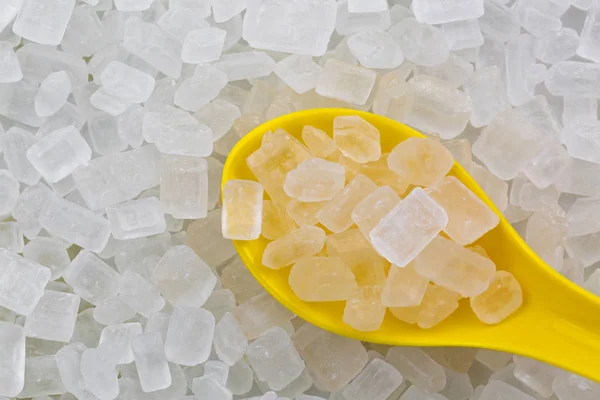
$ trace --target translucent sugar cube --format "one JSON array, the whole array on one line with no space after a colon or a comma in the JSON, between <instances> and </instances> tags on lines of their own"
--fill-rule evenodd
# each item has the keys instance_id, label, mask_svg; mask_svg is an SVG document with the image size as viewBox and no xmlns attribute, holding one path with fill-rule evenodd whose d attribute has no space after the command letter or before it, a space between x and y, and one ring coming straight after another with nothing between
<instances>
[{"instance_id":1,"label":"translucent sugar cube","mask_svg":"<svg viewBox=\"0 0 600 400\"><path fill-rule=\"evenodd\" d=\"M334 232L342 232L348 229L353 223L351 216L353 210L360 201L369 194L377 189L377 186L369 179L363 175L359 175L350 182L337 194L322 207L317 214L320 223L321 223L330 230Z\"/></svg>"},{"instance_id":2,"label":"translucent sugar cube","mask_svg":"<svg viewBox=\"0 0 600 400\"><path fill-rule=\"evenodd\" d=\"M299 94L305 93L315 88L318 78L322 70L321 66L313 61L312 57L295 54L293 54L276 63L273 72L292 89Z\"/></svg>"},{"instance_id":3,"label":"translucent sugar cube","mask_svg":"<svg viewBox=\"0 0 600 400\"><path fill-rule=\"evenodd\" d=\"M133 338L131 345L140 382L143 391L148 393L167 388L171 385L172 379L165 353L165 349L161 337L160 333L145 333Z\"/></svg>"},{"instance_id":4,"label":"translucent sugar cube","mask_svg":"<svg viewBox=\"0 0 600 400\"><path fill-rule=\"evenodd\" d=\"M481 293L487 289L494 275L495 269L494 263L488 258L464 248L438 235L414 260L414 266L417 273L439 285L459 293L465 297L473 296Z\"/></svg>"},{"instance_id":5,"label":"translucent sugar cube","mask_svg":"<svg viewBox=\"0 0 600 400\"><path fill-rule=\"evenodd\" d=\"M119 384L117 376L116 365L110 358L110 356L101 348L91 348L84 351L81 356L80 365L81 375L85 384L85 388L94 396L100 398L113 398L117 396L119 392Z\"/></svg>"},{"instance_id":6,"label":"translucent sugar cube","mask_svg":"<svg viewBox=\"0 0 600 400\"><path fill-rule=\"evenodd\" d=\"M253 79L267 76L272 72L276 62L267 54L263 52L251 51L246 52L225 54L218 60L213 63L216 68L226 75L229 82L247 79Z\"/></svg>"},{"instance_id":7,"label":"translucent sugar cube","mask_svg":"<svg viewBox=\"0 0 600 400\"><path fill-rule=\"evenodd\" d=\"M176 155L163 155L161 159L160 168L161 183L160 199L163 212L171 215L175 218L187 219L204 218L207 214L208 188L208 169L207 161L200 157L196 157Z\"/></svg>"},{"instance_id":8,"label":"translucent sugar cube","mask_svg":"<svg viewBox=\"0 0 600 400\"><path fill-rule=\"evenodd\" d=\"M222 23L228 21L233 17L241 13L245 9L247 4L245 0L224 0L226 1L213 2L212 7L213 16L214 20L218 23Z\"/></svg>"},{"instance_id":9,"label":"translucent sugar cube","mask_svg":"<svg viewBox=\"0 0 600 400\"><path fill-rule=\"evenodd\" d=\"M480 29L479 24L477 19L469 19L471 20L466 20L451 22L442 25L442 29L447 38L449 49L454 51L479 47L484 43L484 39Z\"/></svg>"},{"instance_id":10,"label":"translucent sugar cube","mask_svg":"<svg viewBox=\"0 0 600 400\"><path fill-rule=\"evenodd\" d=\"M190 224L186 231L186 244L193 249L200 258L206 262L209 266L216 267L224 263L235 255L235 250L230 240L223 238L221 227L221 209L210 210L206 218L197 220Z\"/></svg>"},{"instance_id":11,"label":"translucent sugar cube","mask_svg":"<svg viewBox=\"0 0 600 400\"><path fill-rule=\"evenodd\" d=\"M471 191L455 177L446 177L436 185L427 189L428 194L443 208L448 216L448 223L443 231L455 242L462 245L469 244L480 238L484 234L498 225L499 219L497 215Z\"/></svg>"},{"instance_id":12,"label":"translucent sugar cube","mask_svg":"<svg viewBox=\"0 0 600 400\"><path fill-rule=\"evenodd\" d=\"M286 205L291 199L285 193L283 189L283 183L288 172L295 168L303 161L314 157L307 148L296 139L283 130L278 128L274 133L265 135L263 139L263 145L246 159L249 168L263 186L265 190L272 200L282 205Z\"/></svg>"},{"instance_id":13,"label":"translucent sugar cube","mask_svg":"<svg viewBox=\"0 0 600 400\"><path fill-rule=\"evenodd\" d=\"M223 316L227 313L232 311L236 306L237 303L233 292L228 289L218 289L213 292L207 301L203 306L203 308L211 312L214 316L216 321L220 321Z\"/></svg>"},{"instance_id":14,"label":"translucent sugar cube","mask_svg":"<svg viewBox=\"0 0 600 400\"><path fill-rule=\"evenodd\" d=\"M222 286L226 289L229 289L235 296L238 303L243 303L255 296L263 292L262 286L258 283L239 258L236 257L222 269L220 278Z\"/></svg>"},{"instance_id":15,"label":"translucent sugar cube","mask_svg":"<svg viewBox=\"0 0 600 400\"><path fill-rule=\"evenodd\" d=\"M0 31L4 30L13 20L21 9L23 2L22 0L17 0L9 2L4 2L0 9L0 15L3 15L0 19Z\"/></svg>"},{"instance_id":16,"label":"translucent sugar cube","mask_svg":"<svg viewBox=\"0 0 600 400\"><path fill-rule=\"evenodd\" d=\"M381 300L383 305L387 307L411 307L418 306L422 301L428 286L429 281L415 272L414 265L410 264L403 268L400 268L392 266L389 271L385 285L381 294Z\"/></svg>"},{"instance_id":17,"label":"translucent sugar cube","mask_svg":"<svg viewBox=\"0 0 600 400\"><path fill-rule=\"evenodd\" d=\"M385 31L360 31L349 37L347 43L350 50L363 67L377 69L389 69L398 67L404 60L404 56L400 47L394 40L390 34Z\"/></svg>"},{"instance_id":18,"label":"translucent sugar cube","mask_svg":"<svg viewBox=\"0 0 600 400\"><path fill-rule=\"evenodd\" d=\"M566 214L562 208L556 204L549 204L540 211L534 213L528 220L525 235L526 241L533 250L545 261L560 271L563 260L564 245L569 251L569 238L565 240L568 231L567 224L568 223Z\"/></svg>"},{"instance_id":19,"label":"translucent sugar cube","mask_svg":"<svg viewBox=\"0 0 600 400\"><path fill-rule=\"evenodd\" d=\"M475 73L464 85L464 89L471 101L471 108L472 112L470 121L473 126L478 127L488 125L498 113L503 111L509 107L509 105L503 81L501 77L501 72L499 68L495 66L478 69Z\"/></svg>"},{"instance_id":20,"label":"translucent sugar cube","mask_svg":"<svg viewBox=\"0 0 600 400\"><path fill-rule=\"evenodd\" d=\"M66 390L61 380L57 364L55 354L35 357L27 357L25 361L25 381L23 389L17 396L29 397L57 395L64 394Z\"/></svg>"},{"instance_id":21,"label":"translucent sugar cube","mask_svg":"<svg viewBox=\"0 0 600 400\"><path fill-rule=\"evenodd\" d=\"M372 247L368 241L358 229L350 229L344 232L328 235L326 239L326 249L328 257L339 258L348 266L353 270L362 263L369 262L382 261L381 258Z\"/></svg>"},{"instance_id":22,"label":"translucent sugar cube","mask_svg":"<svg viewBox=\"0 0 600 400\"><path fill-rule=\"evenodd\" d=\"M3 83L17 82L23 78L23 74L20 67L19 62L13 50L13 46L8 42L4 41L0 41L0 82Z\"/></svg>"},{"instance_id":23,"label":"translucent sugar cube","mask_svg":"<svg viewBox=\"0 0 600 400\"><path fill-rule=\"evenodd\" d=\"M581 236L598 232L600 231L599 221L597 221L595 210L596 210L600 207L600 203L596 199L586 198L578 198L572 205L567 214L568 222L568 236Z\"/></svg>"},{"instance_id":24,"label":"translucent sugar cube","mask_svg":"<svg viewBox=\"0 0 600 400\"><path fill-rule=\"evenodd\" d=\"M223 189L222 228L224 238L240 240L251 240L256 239L260 236L262 220L263 192L263 187L258 182L243 180L231 180L226 183Z\"/></svg>"},{"instance_id":25,"label":"translucent sugar cube","mask_svg":"<svg viewBox=\"0 0 600 400\"><path fill-rule=\"evenodd\" d=\"M406 122L416 128L429 133L438 133L442 139L452 139L461 133L465 128L471 116L471 105L468 96L462 91L457 89L450 83L425 75L419 75L410 79L409 84L414 94L414 102Z\"/></svg>"},{"instance_id":26,"label":"translucent sugar cube","mask_svg":"<svg viewBox=\"0 0 600 400\"><path fill-rule=\"evenodd\" d=\"M536 37L542 36L550 32L554 32L561 29L562 25L561 20L557 17L542 11L534 7L524 5L521 7L517 7L517 8L523 28Z\"/></svg>"},{"instance_id":27,"label":"translucent sugar cube","mask_svg":"<svg viewBox=\"0 0 600 400\"><path fill-rule=\"evenodd\" d=\"M361 286L356 290L352 294L347 300L345 306L343 316L343 322L356 330L365 332L378 330L382 325L386 309L381 302L381 285L373 286Z\"/></svg>"},{"instance_id":28,"label":"translucent sugar cube","mask_svg":"<svg viewBox=\"0 0 600 400\"><path fill-rule=\"evenodd\" d=\"M563 371L535 360L523 357L515 357L516 366L513 373L518 380L522 382L524 386L541 395L551 397L554 393L552 388L555 377Z\"/></svg>"},{"instance_id":29,"label":"translucent sugar cube","mask_svg":"<svg viewBox=\"0 0 600 400\"><path fill-rule=\"evenodd\" d=\"M62 342L69 342L73 334L80 300L78 296L72 294L46 290L34 309L26 318L24 327L26 336L31 337Z\"/></svg>"},{"instance_id":30,"label":"translucent sugar cube","mask_svg":"<svg viewBox=\"0 0 600 400\"><path fill-rule=\"evenodd\" d=\"M107 298L101 302L94 308L93 313L94 319L99 323L105 325L111 325L125 322L133 317L137 313L117 296Z\"/></svg>"},{"instance_id":31,"label":"translucent sugar cube","mask_svg":"<svg viewBox=\"0 0 600 400\"><path fill-rule=\"evenodd\" d=\"M360 201L353 210L351 216L352 220L358 227L363 235L368 238L371 231L379 222L386 215L400 202L400 198L393 189L388 186L381 186Z\"/></svg>"},{"instance_id":32,"label":"translucent sugar cube","mask_svg":"<svg viewBox=\"0 0 600 400\"><path fill-rule=\"evenodd\" d=\"M83 249L72 261L70 266L64 275L65 282L72 286L74 293L78 295L85 300L93 304L97 304L104 300L117 294L119 290L121 276L117 272L92 253Z\"/></svg>"},{"instance_id":33,"label":"translucent sugar cube","mask_svg":"<svg viewBox=\"0 0 600 400\"><path fill-rule=\"evenodd\" d=\"M123 47L146 62L159 70L169 77L178 78L181 74L182 65L181 54L181 45L179 41L157 26L134 17L126 20L124 34Z\"/></svg>"},{"instance_id":34,"label":"translucent sugar cube","mask_svg":"<svg viewBox=\"0 0 600 400\"><path fill-rule=\"evenodd\" d=\"M430 25L418 23L414 18L406 18L390 28L389 32L398 43L406 59L418 65L429 66L434 66L439 65L445 62L449 55L449 50L445 35L440 29Z\"/></svg>"},{"instance_id":35,"label":"translucent sugar cube","mask_svg":"<svg viewBox=\"0 0 600 400\"><path fill-rule=\"evenodd\" d=\"M484 13L479 19L479 24L483 33L492 40L500 42L505 42L517 38L520 32L520 21L515 11L508 7L500 1L492 0L483 2Z\"/></svg>"},{"instance_id":36,"label":"translucent sugar cube","mask_svg":"<svg viewBox=\"0 0 600 400\"><path fill-rule=\"evenodd\" d=\"M572 29L563 27L563 28L555 32L551 32L539 38L536 43L536 57L540 60L546 63L552 64L566 60L572 57L579 48L584 47L580 45L580 39L576 31Z\"/></svg>"},{"instance_id":37,"label":"translucent sugar cube","mask_svg":"<svg viewBox=\"0 0 600 400\"><path fill-rule=\"evenodd\" d=\"M5 133L3 140L3 156L9 170L17 180L28 185L34 185L39 181L40 175L38 172L26 157L26 153L29 148L35 144L35 138L31 133L23 129L16 127L12 127Z\"/></svg>"},{"instance_id":38,"label":"translucent sugar cube","mask_svg":"<svg viewBox=\"0 0 600 400\"><path fill-rule=\"evenodd\" d=\"M205 303L217 283L217 279L207 264L195 254L193 250L186 246L181 245L170 248L162 258L156 267L152 275L152 281L159 289L162 295L172 304L193 307L200 307Z\"/></svg>"},{"instance_id":39,"label":"translucent sugar cube","mask_svg":"<svg viewBox=\"0 0 600 400\"><path fill-rule=\"evenodd\" d=\"M348 0L348 8L349 12L354 13L364 13L377 12L387 10L388 6L387 1L377 0L372 2L368 1L360 0Z\"/></svg>"},{"instance_id":40,"label":"translucent sugar cube","mask_svg":"<svg viewBox=\"0 0 600 400\"><path fill-rule=\"evenodd\" d=\"M384 217L370 233L370 240L376 250L389 261L397 266L404 267L418 255L436 236L448 224L448 217L443 208L420 188L415 188L412 192Z\"/></svg>"},{"instance_id":41,"label":"translucent sugar cube","mask_svg":"<svg viewBox=\"0 0 600 400\"><path fill-rule=\"evenodd\" d=\"M212 378L222 386L225 386L226 384L229 372L229 366L224 363L220 361L215 361L211 360L206 362L204 366L204 376Z\"/></svg>"},{"instance_id":42,"label":"translucent sugar cube","mask_svg":"<svg viewBox=\"0 0 600 400\"><path fill-rule=\"evenodd\" d=\"M302 130L302 140L313 154L318 157L327 157L335 151L335 144L332 138L323 131L315 127L309 125L305 125Z\"/></svg>"},{"instance_id":43,"label":"translucent sugar cube","mask_svg":"<svg viewBox=\"0 0 600 400\"><path fill-rule=\"evenodd\" d=\"M249 2L244 19L243 38L254 48L264 49L304 55L317 56L322 56L325 52L335 25L337 3L332 0L326 0L319 2L314 2L302 0L291 3L285 3L280 0L269 0L260 2Z\"/></svg>"},{"instance_id":44,"label":"translucent sugar cube","mask_svg":"<svg viewBox=\"0 0 600 400\"><path fill-rule=\"evenodd\" d=\"M376 75L373 71L357 66L333 59L328 59L323 70L318 79L316 85L316 91L319 95L347 102L358 105L365 105L375 84Z\"/></svg>"},{"instance_id":45,"label":"translucent sugar cube","mask_svg":"<svg viewBox=\"0 0 600 400\"><path fill-rule=\"evenodd\" d=\"M175 93L174 104L188 111L196 112L201 108L217 97L220 92L227 85L227 78L226 74L218 69L214 66L209 64L199 64L196 67L192 76L184 80L179 86Z\"/></svg>"},{"instance_id":46,"label":"translucent sugar cube","mask_svg":"<svg viewBox=\"0 0 600 400\"><path fill-rule=\"evenodd\" d=\"M570 125L568 128L563 130L561 139L564 145L565 145L570 156L587 161L595 163L598 163L599 160L596 154L597 147L594 139L600 135L600 124L596 121L582 121Z\"/></svg>"},{"instance_id":47,"label":"translucent sugar cube","mask_svg":"<svg viewBox=\"0 0 600 400\"><path fill-rule=\"evenodd\" d=\"M111 229L113 237L119 240L123 240L154 235L162 233L166 230L166 223L161 208L159 199L155 197L150 197L142 199L128 201L115 206L108 207L106 210L108 219L111 224Z\"/></svg>"},{"instance_id":48,"label":"translucent sugar cube","mask_svg":"<svg viewBox=\"0 0 600 400\"><path fill-rule=\"evenodd\" d=\"M117 10L125 12L136 11L141 11L146 10L151 7L152 1L148 0L115 0L115 6Z\"/></svg>"},{"instance_id":49,"label":"translucent sugar cube","mask_svg":"<svg viewBox=\"0 0 600 400\"><path fill-rule=\"evenodd\" d=\"M501 396L516 400L531 400L535 398L531 396L503 381L499 380L491 380L484 388L480 395L480 400L485 400L497 398Z\"/></svg>"},{"instance_id":50,"label":"translucent sugar cube","mask_svg":"<svg viewBox=\"0 0 600 400\"><path fill-rule=\"evenodd\" d=\"M566 374L558 374L552 386L554 392L559 399L566 399L580 397L584 398L588 395L595 396L600 392L600 387L596 383L577 375L568 373ZM530 396L523 397L523 400L530 400Z\"/></svg>"},{"instance_id":51,"label":"translucent sugar cube","mask_svg":"<svg viewBox=\"0 0 600 400\"><path fill-rule=\"evenodd\" d=\"M298 226L308 226L315 225L319 222L318 219L317 214L323 205L327 203L326 201L322 202L312 203L306 203L295 200L291 200L286 207L287 212Z\"/></svg>"},{"instance_id":52,"label":"translucent sugar cube","mask_svg":"<svg viewBox=\"0 0 600 400\"><path fill-rule=\"evenodd\" d=\"M417 0L413 6L413 10L416 19L420 22L430 24L439 24L457 21L462 21L481 17L484 13L483 1L479 0L463 0L455 3L437 2L429 0Z\"/></svg>"},{"instance_id":53,"label":"translucent sugar cube","mask_svg":"<svg viewBox=\"0 0 600 400\"><path fill-rule=\"evenodd\" d=\"M464 82L472 76L474 68L472 64L468 61L466 55L451 54L443 64L430 67L425 67L421 66L417 67L417 72L443 80L458 86L462 85ZM406 74L410 73L410 69L408 69L408 64L400 71L407 71ZM453 25L454 23L445 25ZM456 24L463 24L460 22Z\"/></svg>"},{"instance_id":54,"label":"translucent sugar cube","mask_svg":"<svg viewBox=\"0 0 600 400\"><path fill-rule=\"evenodd\" d=\"M334 257L307 257L300 260L294 264L290 271L289 280L290 285L295 294L302 300L311 302L334 301L345 300L349 298L352 293L357 287L352 270L340 258Z\"/></svg>"},{"instance_id":55,"label":"translucent sugar cube","mask_svg":"<svg viewBox=\"0 0 600 400\"><path fill-rule=\"evenodd\" d=\"M66 71L58 71L47 76L41 84L38 92L35 98L35 107L37 115L44 117L52 115L58 111L65 103L71 91L71 80Z\"/></svg>"},{"instance_id":56,"label":"translucent sugar cube","mask_svg":"<svg viewBox=\"0 0 600 400\"><path fill-rule=\"evenodd\" d=\"M281 390L301 374L305 366L304 362L296 350L289 335L281 327L275 327L270 329L263 335L249 345L246 354L249 362L260 380L267 383L272 390Z\"/></svg>"},{"instance_id":57,"label":"translucent sugar cube","mask_svg":"<svg viewBox=\"0 0 600 400\"><path fill-rule=\"evenodd\" d=\"M19 193L19 183L12 175L9 171L5 170L0 170L0 215L5 215L10 213L15 207L19 201L20 194Z\"/></svg>"},{"instance_id":58,"label":"translucent sugar cube","mask_svg":"<svg viewBox=\"0 0 600 400\"><path fill-rule=\"evenodd\" d=\"M522 34L508 42L505 49L506 81L507 92L510 103L515 106L522 105L533 98L535 85L528 80L531 68L535 61L534 46L534 38L530 35L526 34Z\"/></svg>"},{"instance_id":59,"label":"translucent sugar cube","mask_svg":"<svg viewBox=\"0 0 600 400\"><path fill-rule=\"evenodd\" d=\"M393 71L384 75L380 80L377 87L377 91L373 101L373 113L380 114L386 116L400 122L405 122L412 108L414 97L412 90L397 71Z\"/></svg>"},{"instance_id":60,"label":"translucent sugar cube","mask_svg":"<svg viewBox=\"0 0 600 400\"><path fill-rule=\"evenodd\" d=\"M20 195L11 214L17 221L24 235L29 238L35 237L41 229L39 218L41 212L44 207L46 202L52 195L52 191L45 185L40 183L25 188ZM3 194L11 194L8 190Z\"/></svg>"},{"instance_id":61,"label":"translucent sugar cube","mask_svg":"<svg viewBox=\"0 0 600 400\"><path fill-rule=\"evenodd\" d=\"M41 226L53 235L69 241L89 250L98 252L103 250L107 243L111 233L109 223L106 219L90 210L68 201L61 198L50 198L47 203L40 216L40 222Z\"/></svg>"},{"instance_id":62,"label":"translucent sugar cube","mask_svg":"<svg viewBox=\"0 0 600 400\"><path fill-rule=\"evenodd\" d=\"M106 327L102 330L99 342L99 348L101 348L103 352L110 355L111 360L116 364L128 364L134 361L133 353L131 347L132 339L142 333L142 327L139 323L136 322L132 323L125 323L110 325Z\"/></svg>"},{"instance_id":63,"label":"translucent sugar cube","mask_svg":"<svg viewBox=\"0 0 600 400\"><path fill-rule=\"evenodd\" d=\"M0 364L3 372L0 378L0 395L5 396L17 396L22 390L24 385L25 363L25 335L22 327L8 322L0 321Z\"/></svg>"},{"instance_id":64,"label":"translucent sugar cube","mask_svg":"<svg viewBox=\"0 0 600 400\"><path fill-rule=\"evenodd\" d=\"M499 114L495 118L487 127L482 130L481 134L473 146L473 154L485 164L492 173L501 179L512 179L527 166L530 159L537 154L540 148L540 133L527 121L519 114L512 110L508 109ZM499 132L505 133L499 136Z\"/></svg>"},{"instance_id":65,"label":"translucent sugar cube","mask_svg":"<svg viewBox=\"0 0 600 400\"><path fill-rule=\"evenodd\" d=\"M187 34L183 43L182 54L182 61L186 63L196 64L214 61L220 58L222 52L226 34L227 32L221 29L213 27L210 27L191 31Z\"/></svg>"},{"instance_id":66,"label":"translucent sugar cube","mask_svg":"<svg viewBox=\"0 0 600 400\"><path fill-rule=\"evenodd\" d=\"M168 360L181 365L194 366L205 362L209 358L215 327L215 318L210 312L203 309L181 306L176 306L170 320L165 343L165 352Z\"/></svg>"},{"instance_id":67,"label":"translucent sugar cube","mask_svg":"<svg viewBox=\"0 0 600 400\"><path fill-rule=\"evenodd\" d=\"M217 324L215 328L214 343L214 347L219 359L228 365L233 366L240 361L245 352L248 345L248 341L240 327L240 326L233 314L229 313L226 313Z\"/></svg>"},{"instance_id":68,"label":"translucent sugar cube","mask_svg":"<svg viewBox=\"0 0 600 400\"><path fill-rule=\"evenodd\" d=\"M28 159L31 163L47 182L51 183L55 183L67 177L78 167L90 161L92 151L75 127L71 126L51 132L28 149L26 153Z\"/></svg>"},{"instance_id":69,"label":"translucent sugar cube","mask_svg":"<svg viewBox=\"0 0 600 400\"><path fill-rule=\"evenodd\" d=\"M155 81L153 77L146 73L118 61L113 61L107 65L100 77L102 83L102 87L108 94L133 103L140 103L148 100L155 86Z\"/></svg>"},{"instance_id":70,"label":"translucent sugar cube","mask_svg":"<svg viewBox=\"0 0 600 400\"><path fill-rule=\"evenodd\" d=\"M147 318L154 312L159 311L164 307L165 301L160 294L159 290L155 286L140 275L134 272L127 270L122 276L119 289L119 297L133 310Z\"/></svg>"},{"instance_id":71,"label":"translucent sugar cube","mask_svg":"<svg viewBox=\"0 0 600 400\"><path fill-rule=\"evenodd\" d=\"M395 389L401 385L403 378L401 374L391 365L380 359L375 359L370 362L358 376L347 386L342 391L344 398L350 400L356 400L368 398L375 400L385 400Z\"/></svg>"},{"instance_id":72,"label":"translucent sugar cube","mask_svg":"<svg viewBox=\"0 0 600 400\"><path fill-rule=\"evenodd\" d=\"M297 229L298 227L292 218L288 214L284 208L270 200L263 200L262 225L261 232L264 237L270 240L275 240Z\"/></svg>"},{"instance_id":73,"label":"translucent sugar cube","mask_svg":"<svg viewBox=\"0 0 600 400\"><path fill-rule=\"evenodd\" d=\"M27 315L32 312L44 293L43 289L50 279L50 270L43 266L28 260L4 248L0 248L0 256L1 264L0 274L2 277L2 286L0 289L0 306L16 312L22 315Z\"/></svg>"},{"instance_id":74,"label":"translucent sugar cube","mask_svg":"<svg viewBox=\"0 0 600 400\"><path fill-rule=\"evenodd\" d=\"M241 329L249 340L255 339L262 335L271 328L281 326L294 317L294 314L284 307L276 300L267 293L264 292L253 297L241 304L233 310L233 314L239 323Z\"/></svg>"},{"instance_id":75,"label":"translucent sugar cube","mask_svg":"<svg viewBox=\"0 0 600 400\"><path fill-rule=\"evenodd\" d=\"M345 156L359 163L366 163L372 161L376 161L380 158L381 154L380 135L379 130L359 116L339 116L334 119L333 135L336 148Z\"/></svg>"},{"instance_id":76,"label":"translucent sugar cube","mask_svg":"<svg viewBox=\"0 0 600 400\"><path fill-rule=\"evenodd\" d=\"M208 26L207 21L197 16L194 9L187 7L187 5L179 6L171 5L166 12L158 14L156 23L161 30L176 38L181 45L188 33L194 30L204 28Z\"/></svg>"},{"instance_id":77,"label":"translucent sugar cube","mask_svg":"<svg viewBox=\"0 0 600 400\"><path fill-rule=\"evenodd\" d=\"M386 361L396 368L402 375L406 379L412 383L415 387L428 394L432 394L438 392L444 388L447 382L444 368L438 364L420 348L414 347L391 347L387 353L386 357Z\"/></svg>"},{"instance_id":78,"label":"translucent sugar cube","mask_svg":"<svg viewBox=\"0 0 600 400\"><path fill-rule=\"evenodd\" d=\"M390 169L400 176L405 181L413 185L426 186L434 185L442 180L445 175L449 172L453 165L454 161L451 153L439 142L428 138L408 138L399 144L392 150L387 159L387 163Z\"/></svg>"},{"instance_id":79,"label":"translucent sugar cube","mask_svg":"<svg viewBox=\"0 0 600 400\"><path fill-rule=\"evenodd\" d=\"M554 64L548 71L548 75L545 81L545 84L551 94L558 96L570 96L577 97L596 98L600 97L600 92L593 84L600 75L600 69L596 64L573 61L564 61Z\"/></svg>"},{"instance_id":80,"label":"translucent sugar cube","mask_svg":"<svg viewBox=\"0 0 600 400\"><path fill-rule=\"evenodd\" d=\"M387 9L376 12L350 12L348 2L344 0L338 2L338 6L335 29L338 34L346 36L359 31L376 30L386 30L391 25L391 12Z\"/></svg>"},{"instance_id":81,"label":"translucent sugar cube","mask_svg":"<svg viewBox=\"0 0 600 400\"><path fill-rule=\"evenodd\" d=\"M231 129L237 119L241 117L241 112L237 106L227 101L219 99L215 99L203 107L194 114L194 117L202 123L206 124L212 131L213 136L213 140L218 140L227 134Z\"/></svg>"},{"instance_id":82,"label":"translucent sugar cube","mask_svg":"<svg viewBox=\"0 0 600 400\"><path fill-rule=\"evenodd\" d=\"M74 0L60 0L48 5L42 0L34 0L25 2L14 23L13 28L14 33L33 42L49 45L57 45L61 43L66 29L75 5Z\"/></svg>"},{"instance_id":83,"label":"translucent sugar cube","mask_svg":"<svg viewBox=\"0 0 600 400\"><path fill-rule=\"evenodd\" d=\"M77 396L86 398L94 396L85 387L85 383L81 371L81 359L82 355L87 349L87 345L77 342L66 345L56 352L56 361L62 382L67 390Z\"/></svg>"},{"instance_id":84,"label":"translucent sugar cube","mask_svg":"<svg viewBox=\"0 0 600 400\"><path fill-rule=\"evenodd\" d=\"M7 249L16 253L22 253L24 246L24 242L23 235L17 223L15 222L0 222L0 247Z\"/></svg>"},{"instance_id":85,"label":"translucent sugar cube","mask_svg":"<svg viewBox=\"0 0 600 400\"><path fill-rule=\"evenodd\" d=\"M269 243L263 252L262 262L267 268L278 269L291 265L301 258L313 256L318 253L322 249L325 242L325 232L320 228L313 226L305 226L291 232Z\"/></svg>"},{"instance_id":86,"label":"translucent sugar cube","mask_svg":"<svg viewBox=\"0 0 600 400\"><path fill-rule=\"evenodd\" d=\"M300 201L307 202L317 202L329 200L337 193L343 189L345 181L345 171L344 167L336 163L317 158L304 161L297 166L297 168L289 172L286 177L283 188L287 195Z\"/></svg>"}]
</instances>

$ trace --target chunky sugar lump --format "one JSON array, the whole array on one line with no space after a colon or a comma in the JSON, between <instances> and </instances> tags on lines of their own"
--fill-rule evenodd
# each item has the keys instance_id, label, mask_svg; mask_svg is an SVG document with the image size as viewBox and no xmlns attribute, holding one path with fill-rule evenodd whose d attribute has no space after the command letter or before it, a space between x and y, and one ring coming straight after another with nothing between
<instances>
[{"instance_id":1,"label":"chunky sugar lump","mask_svg":"<svg viewBox=\"0 0 600 400\"><path fill-rule=\"evenodd\" d=\"M252 174L242 176L263 186L262 198L253 197L252 214L229 209L236 220L251 217L252 237L267 250L258 261L278 274L312 307L334 306L344 322L358 331L377 331L382 323L413 324L415 329L445 329L458 312L470 315L474 323L501 324L528 304L526 288L520 289L517 269L512 276L485 245L498 216L454 178L453 160L464 167L532 249L558 273L596 295L600 294L597 201L600 194L600 159L597 154L600 45L598 7L591 0L467 0L449 1L427 0L0 0L0 399L69 400L157 399L264 400L498 400L585 400L600 397L599 384L526 357L477 349L390 347L342 337L302 321L266 292L237 255L232 240L223 236L224 204L220 187L224 164L235 144L256 127L279 116L313 108L339 108L373 112L410 126L428 137L396 147L363 119L339 115L336 126L317 120L272 131L246 160ZM369 233L390 222L425 248L412 258L389 235ZM448 222L430 239L412 217L445 214ZM390 214L421 192L420 213ZM314 164L301 182L293 175ZM328 182L314 191L309 184Z\"/></svg>"}]
</instances>

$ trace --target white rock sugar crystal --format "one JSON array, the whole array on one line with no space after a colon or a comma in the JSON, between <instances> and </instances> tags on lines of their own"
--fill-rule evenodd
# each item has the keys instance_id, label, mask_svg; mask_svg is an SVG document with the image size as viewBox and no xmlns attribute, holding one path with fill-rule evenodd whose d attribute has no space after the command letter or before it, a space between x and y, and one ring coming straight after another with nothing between
<instances>
[{"instance_id":1,"label":"white rock sugar crystal","mask_svg":"<svg viewBox=\"0 0 600 400\"><path fill-rule=\"evenodd\" d=\"M75 0L60 0L47 4L42 0L33 0L24 2L23 6L16 19L13 28L14 33L33 42L49 45L57 45L61 43L64 34L75 5Z\"/></svg>"},{"instance_id":2,"label":"white rock sugar crystal","mask_svg":"<svg viewBox=\"0 0 600 400\"><path fill-rule=\"evenodd\" d=\"M5 396L15 396L19 394L23 388L24 384L25 364L25 335L22 327L11 323L0 321L0 356L1 354L0 362L3 372L0 376L0 395Z\"/></svg>"}]
</instances>

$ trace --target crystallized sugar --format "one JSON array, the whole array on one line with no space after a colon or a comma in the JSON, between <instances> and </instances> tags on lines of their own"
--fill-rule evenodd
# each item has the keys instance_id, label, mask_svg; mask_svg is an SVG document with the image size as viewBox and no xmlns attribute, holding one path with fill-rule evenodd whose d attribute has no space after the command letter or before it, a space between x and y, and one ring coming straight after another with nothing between
<instances>
[{"instance_id":1,"label":"crystallized sugar","mask_svg":"<svg viewBox=\"0 0 600 400\"><path fill-rule=\"evenodd\" d=\"M600 261L598 204L600 177L598 105L600 74L599 8L590 0L405 0L0 0L0 398L111 400L115 399L390 400L531 400L535 397L563 400L598 398L599 385L533 360L485 350L380 346L339 336L302 321L269 295L237 256L233 240L257 239L265 249L260 261L268 269L281 269L298 298L308 302L335 301L344 322L360 332L378 330L385 316L428 330L463 310L487 324L501 323L527 301L516 278L491 260L477 241L497 225L499 217L452 175L454 160L467 170L537 254L561 274L595 294L600 294L599 274L588 268ZM338 116L329 127L320 120L267 133L246 160L251 174L222 186L223 165L236 143L260 124L286 114L313 108L342 108L373 112L405 124L429 136L390 146L386 133L356 115Z\"/></svg>"}]
</instances>

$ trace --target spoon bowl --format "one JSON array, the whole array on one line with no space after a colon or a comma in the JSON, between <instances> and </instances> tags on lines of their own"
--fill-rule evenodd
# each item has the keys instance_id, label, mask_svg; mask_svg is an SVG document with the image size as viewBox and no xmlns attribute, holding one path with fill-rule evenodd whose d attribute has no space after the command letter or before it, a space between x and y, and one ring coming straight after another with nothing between
<instances>
[{"instance_id":1,"label":"spoon bowl","mask_svg":"<svg viewBox=\"0 0 600 400\"><path fill-rule=\"evenodd\" d=\"M311 303L300 300L288 285L289 267L275 270L263 266L261 262L263 252L268 242L264 237L250 241L233 241L243 262L264 288L283 305L306 321L334 333L364 341L390 345L411 346L451 346L474 347L509 352L536 359L566 369L593 380L600 381L600 299L565 278L545 263L523 240L465 169L456 163L448 174L456 177L490 207L500 218L499 225L476 242L484 248L499 270L507 270L514 274L523 289L523 304L515 313L497 325L487 325L479 321L469 307L468 299L462 299L458 310L434 328L424 329L400 321L387 312L381 329L370 332L357 331L342 322L344 302ZM224 168L222 184L232 179L256 180L246 163L247 157L260 147L263 134L281 128L300 140L303 126L312 125L332 135L333 119L338 116L358 115L379 129L383 153L388 152L400 142L410 137L424 136L407 126L382 116L348 109L314 109L289 114L260 125L241 139L229 154Z\"/></svg>"}]
</instances>

